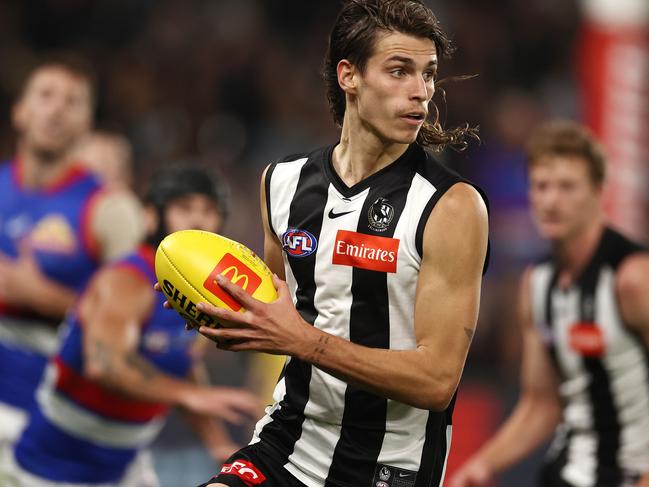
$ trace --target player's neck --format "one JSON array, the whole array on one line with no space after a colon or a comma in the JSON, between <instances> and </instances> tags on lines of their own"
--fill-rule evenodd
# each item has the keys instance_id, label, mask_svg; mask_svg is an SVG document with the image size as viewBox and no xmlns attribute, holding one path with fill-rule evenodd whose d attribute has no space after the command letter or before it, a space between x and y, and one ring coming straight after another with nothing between
<instances>
[{"instance_id":1,"label":"player's neck","mask_svg":"<svg viewBox=\"0 0 649 487\"><path fill-rule=\"evenodd\" d=\"M604 228L604 221L602 216L598 214L598 217L593 219L591 223L581 231L573 236L562 241L554 243L554 250L555 260L559 267L559 284L561 288L566 288L573 284L578 277L591 260L599 244Z\"/></svg>"},{"instance_id":2,"label":"player's neck","mask_svg":"<svg viewBox=\"0 0 649 487\"><path fill-rule=\"evenodd\" d=\"M59 179L65 171L67 171L70 165L70 161L66 153L60 155L55 157L48 157L41 155L37 152L23 146L19 146L18 155L21 166L21 181L24 186L30 188L41 188L49 186Z\"/></svg>"},{"instance_id":3,"label":"player's neck","mask_svg":"<svg viewBox=\"0 0 649 487\"><path fill-rule=\"evenodd\" d=\"M400 157L408 149L408 144L387 143L378 138L375 134L370 132L359 123L355 123L346 117L341 134L340 142L334 150L332 157L332 163L341 180L349 187L354 185L387 166Z\"/></svg>"}]
</instances>

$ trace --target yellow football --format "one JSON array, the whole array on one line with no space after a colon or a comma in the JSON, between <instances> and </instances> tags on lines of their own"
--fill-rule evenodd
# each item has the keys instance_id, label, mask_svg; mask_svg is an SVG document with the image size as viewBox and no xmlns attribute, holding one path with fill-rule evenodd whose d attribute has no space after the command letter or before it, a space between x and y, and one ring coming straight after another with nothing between
<instances>
[{"instance_id":1,"label":"yellow football","mask_svg":"<svg viewBox=\"0 0 649 487\"><path fill-rule=\"evenodd\" d=\"M201 312L195 307L198 302L208 302L219 307L241 312L245 311L238 302L217 284L216 277L219 273L257 299L266 302L271 302L278 298L272 280L272 273L262 259L244 245L220 235L198 230L184 230L168 235L160 244L156 252L155 261L156 276L164 294L171 305L185 320L201 325L214 326L219 323L212 317Z\"/></svg>"}]
</instances>

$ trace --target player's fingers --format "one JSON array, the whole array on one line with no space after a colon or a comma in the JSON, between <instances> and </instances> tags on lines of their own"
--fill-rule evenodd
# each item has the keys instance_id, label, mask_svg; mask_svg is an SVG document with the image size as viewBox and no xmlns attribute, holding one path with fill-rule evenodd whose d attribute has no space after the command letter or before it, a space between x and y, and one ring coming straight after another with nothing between
<instances>
[{"instance_id":1,"label":"player's fingers","mask_svg":"<svg viewBox=\"0 0 649 487\"><path fill-rule=\"evenodd\" d=\"M223 408L219 412L218 416L223 420L231 424L236 425L240 425L243 423L244 417L243 415L236 411L236 409L232 408L227 404L222 404Z\"/></svg>"},{"instance_id":2,"label":"player's fingers","mask_svg":"<svg viewBox=\"0 0 649 487\"><path fill-rule=\"evenodd\" d=\"M224 276L219 274L216 277L217 284L221 287L245 308L250 309L254 309L259 302L249 294L242 288L233 283Z\"/></svg>"},{"instance_id":3,"label":"player's fingers","mask_svg":"<svg viewBox=\"0 0 649 487\"><path fill-rule=\"evenodd\" d=\"M220 321L243 325L249 325L249 314L237 312L223 308L220 308L206 302L197 303L197 309L202 312L216 318Z\"/></svg>"},{"instance_id":4,"label":"player's fingers","mask_svg":"<svg viewBox=\"0 0 649 487\"><path fill-rule=\"evenodd\" d=\"M157 292L162 292L162 289L159 283L157 281L152 288Z\"/></svg>"},{"instance_id":5,"label":"player's fingers","mask_svg":"<svg viewBox=\"0 0 649 487\"><path fill-rule=\"evenodd\" d=\"M285 295L288 294L288 286L286 282L278 277L276 274L273 274L272 279L273 284L278 293L278 298L280 298Z\"/></svg>"},{"instance_id":6,"label":"player's fingers","mask_svg":"<svg viewBox=\"0 0 649 487\"><path fill-rule=\"evenodd\" d=\"M219 340L227 340L225 341L235 340L239 341L251 339L250 330L243 328L237 328L225 327L219 328L207 327L203 325L198 328L199 333L209 338L213 338Z\"/></svg>"},{"instance_id":7,"label":"player's fingers","mask_svg":"<svg viewBox=\"0 0 649 487\"><path fill-rule=\"evenodd\" d=\"M163 307L166 309L172 309L172 306L170 302L169 301L165 301L163 304Z\"/></svg>"},{"instance_id":8,"label":"player's fingers","mask_svg":"<svg viewBox=\"0 0 649 487\"><path fill-rule=\"evenodd\" d=\"M263 408L263 404L261 400L251 393L247 391L232 388L227 394L232 406L241 412L251 417L256 417Z\"/></svg>"}]
</instances>

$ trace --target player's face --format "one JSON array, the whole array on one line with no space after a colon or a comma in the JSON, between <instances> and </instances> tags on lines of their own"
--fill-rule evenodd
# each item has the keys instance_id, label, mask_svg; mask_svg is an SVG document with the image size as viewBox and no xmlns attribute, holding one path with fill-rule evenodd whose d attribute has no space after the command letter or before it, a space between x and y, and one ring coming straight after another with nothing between
<instances>
[{"instance_id":1,"label":"player's face","mask_svg":"<svg viewBox=\"0 0 649 487\"><path fill-rule=\"evenodd\" d=\"M592 181L586 161L579 157L561 156L547 156L538 163L532 166L529 173L529 194L533 215L538 228L543 237L558 242L568 240L583 231L592 220L597 217L600 211L601 188Z\"/></svg>"},{"instance_id":2,"label":"player's face","mask_svg":"<svg viewBox=\"0 0 649 487\"><path fill-rule=\"evenodd\" d=\"M14 125L21 138L21 142L34 151L52 157L63 155L81 135L85 133L90 127L92 114L90 89L87 80L70 72L63 68L55 66L46 66L36 71L29 80L22 96L14 108Z\"/></svg>"},{"instance_id":3,"label":"player's face","mask_svg":"<svg viewBox=\"0 0 649 487\"><path fill-rule=\"evenodd\" d=\"M356 106L361 123L385 142L413 143L428 113L428 106L434 92L434 83L437 67L437 56L435 44L430 40L396 32L379 36L375 42L373 54L368 60L364 72L358 76L359 82L356 98Z\"/></svg>"},{"instance_id":4,"label":"player's face","mask_svg":"<svg viewBox=\"0 0 649 487\"><path fill-rule=\"evenodd\" d=\"M220 215L214 201L202 194L197 193L186 195L175 199L167 205L165 213L166 222L166 228L170 233L182 230L193 229L202 230L212 232L218 232L222 223Z\"/></svg>"}]
</instances>

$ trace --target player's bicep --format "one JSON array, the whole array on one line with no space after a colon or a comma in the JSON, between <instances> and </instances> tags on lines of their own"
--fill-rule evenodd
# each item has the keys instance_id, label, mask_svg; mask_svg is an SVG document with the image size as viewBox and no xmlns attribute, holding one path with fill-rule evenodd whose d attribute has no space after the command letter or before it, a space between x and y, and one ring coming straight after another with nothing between
<instances>
[{"instance_id":1,"label":"player's bicep","mask_svg":"<svg viewBox=\"0 0 649 487\"><path fill-rule=\"evenodd\" d=\"M110 374L117 358L123 357L136 349L139 341L141 323L145 320L153 303L153 293L145 280L127 271L119 269L104 269L93 281L90 287L79 302L78 311L83 331L83 347L87 374L92 377Z\"/></svg>"},{"instance_id":2,"label":"player's bicep","mask_svg":"<svg viewBox=\"0 0 649 487\"><path fill-rule=\"evenodd\" d=\"M455 378L459 377L475 328L479 308L482 273L487 248L488 228L486 208L483 201L475 189L461 182L452 187L440 200L430 215L424 232L423 253L415 306L415 328L418 346L427 348L443 371Z\"/></svg>"},{"instance_id":3,"label":"player's bicep","mask_svg":"<svg viewBox=\"0 0 649 487\"><path fill-rule=\"evenodd\" d=\"M270 165L264 171L261 178L260 189L260 209L262 217L262 222L264 234L264 260L270 269L282 279L285 279L284 265L281 246L279 241L271 229L268 211L266 188L266 179L268 170Z\"/></svg>"}]
</instances>

